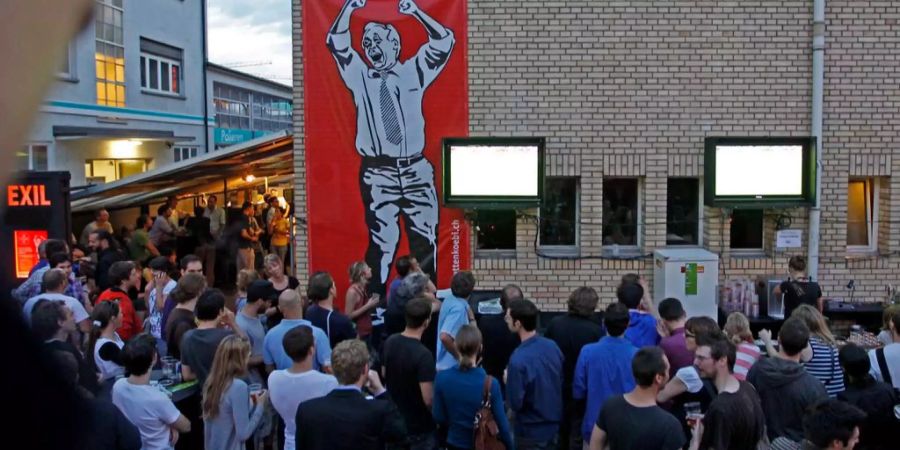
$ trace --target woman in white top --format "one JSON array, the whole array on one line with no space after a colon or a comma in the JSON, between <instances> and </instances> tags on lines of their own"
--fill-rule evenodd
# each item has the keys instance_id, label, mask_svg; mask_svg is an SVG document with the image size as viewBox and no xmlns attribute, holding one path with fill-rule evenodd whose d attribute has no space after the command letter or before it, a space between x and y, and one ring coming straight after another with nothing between
<instances>
[{"instance_id":1,"label":"woman in white top","mask_svg":"<svg viewBox=\"0 0 900 450\"><path fill-rule=\"evenodd\" d=\"M111 380L114 381L117 376L124 375L124 369L122 365L120 352L124 346L124 342L115 330L122 324L122 314L117 302L101 302L94 307L91 317L92 327L88 343L88 355L93 355L89 360L93 361L95 370L99 375L101 383L105 383Z\"/></svg>"}]
</instances>

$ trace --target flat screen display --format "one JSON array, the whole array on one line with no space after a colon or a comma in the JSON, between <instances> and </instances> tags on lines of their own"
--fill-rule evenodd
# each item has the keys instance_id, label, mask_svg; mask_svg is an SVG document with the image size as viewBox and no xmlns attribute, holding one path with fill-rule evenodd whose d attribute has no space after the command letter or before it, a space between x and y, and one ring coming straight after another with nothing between
<instances>
[{"instance_id":1,"label":"flat screen display","mask_svg":"<svg viewBox=\"0 0 900 450\"><path fill-rule=\"evenodd\" d=\"M728 208L783 208L809 206L815 204L815 190L817 171L815 150L816 140L812 137L706 137L705 142L704 171L704 203L709 206Z\"/></svg>"},{"instance_id":2,"label":"flat screen display","mask_svg":"<svg viewBox=\"0 0 900 450\"><path fill-rule=\"evenodd\" d=\"M716 150L716 196L757 196L784 195L799 196L803 194L803 147L799 145L717 145Z\"/></svg>"},{"instance_id":3,"label":"flat screen display","mask_svg":"<svg viewBox=\"0 0 900 450\"><path fill-rule=\"evenodd\" d=\"M543 185L543 139L521 138L474 138L470 139L446 139L444 143L444 197L447 204L469 204L473 205L502 204L510 207L534 205L540 201Z\"/></svg>"}]
</instances>

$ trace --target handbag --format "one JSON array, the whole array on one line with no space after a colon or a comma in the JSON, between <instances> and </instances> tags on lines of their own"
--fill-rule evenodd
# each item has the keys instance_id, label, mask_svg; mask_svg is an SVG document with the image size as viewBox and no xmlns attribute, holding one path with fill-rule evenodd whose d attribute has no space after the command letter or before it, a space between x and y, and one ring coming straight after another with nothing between
<instances>
[{"instance_id":1,"label":"handbag","mask_svg":"<svg viewBox=\"0 0 900 450\"><path fill-rule=\"evenodd\" d=\"M482 400L480 408L476 414L474 422L474 450L506 450L505 446L499 437L499 428L493 415L491 408L491 396L490 392L492 381L492 377L488 375L485 379L483 387Z\"/></svg>"}]
</instances>

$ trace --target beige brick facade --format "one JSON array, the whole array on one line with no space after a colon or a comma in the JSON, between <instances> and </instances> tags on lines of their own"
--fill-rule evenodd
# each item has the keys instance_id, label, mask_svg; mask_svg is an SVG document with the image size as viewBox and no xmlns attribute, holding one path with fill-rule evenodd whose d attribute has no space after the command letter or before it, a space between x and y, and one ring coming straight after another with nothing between
<instances>
[{"instance_id":1,"label":"beige brick facade","mask_svg":"<svg viewBox=\"0 0 900 450\"><path fill-rule=\"evenodd\" d=\"M812 81L812 1L539 1L469 0L469 86L470 132L471 136L545 136L547 140L547 176L580 176L580 250L583 255L601 254L602 180L608 176L640 177L642 187L643 253L665 244L667 178L703 176L703 145L705 136L804 136L810 134ZM900 172L900 6L895 2L828 0L827 5L821 260L819 275L826 296L847 297L843 284L856 279L856 298L871 301L885 299L887 283L900 283L900 202L900 179L891 175ZM534 220L520 219L517 224L516 259L473 259L473 268L481 288L495 288L514 281L548 310L561 310L570 291L584 284L596 288L605 303L614 300L614 287L623 274L636 271L652 278L651 260L552 260L536 257L533 247L537 230ZM774 251L775 217L784 211L766 211L763 254L751 257L734 255L728 248L729 228L719 209L703 208L703 246L723 257L720 277L784 274L789 253ZM879 177L878 254L850 259L846 249L847 181L854 177ZM306 211L305 196L303 94L300 0L294 0L295 165L297 211ZM297 249L301 280L307 275L306 234L300 229ZM808 237L807 210L790 210L792 225Z\"/></svg>"}]
</instances>

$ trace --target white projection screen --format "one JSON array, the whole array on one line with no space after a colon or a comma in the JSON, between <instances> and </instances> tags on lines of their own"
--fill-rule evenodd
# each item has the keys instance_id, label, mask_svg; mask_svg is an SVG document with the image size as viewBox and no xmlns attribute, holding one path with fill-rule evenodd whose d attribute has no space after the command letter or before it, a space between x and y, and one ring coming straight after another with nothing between
<instances>
[{"instance_id":1,"label":"white projection screen","mask_svg":"<svg viewBox=\"0 0 900 450\"><path fill-rule=\"evenodd\" d=\"M802 145L717 145L715 149L715 196L799 196L803 195L804 149Z\"/></svg>"},{"instance_id":2,"label":"white projection screen","mask_svg":"<svg viewBox=\"0 0 900 450\"><path fill-rule=\"evenodd\" d=\"M479 198L495 197L513 201L517 198L532 199L540 197L540 181L542 160L540 145L459 145L449 144L450 177L449 184L449 197L463 201L466 197Z\"/></svg>"}]
</instances>

